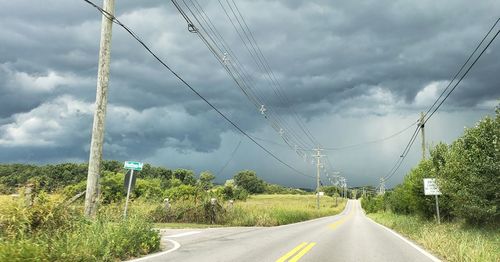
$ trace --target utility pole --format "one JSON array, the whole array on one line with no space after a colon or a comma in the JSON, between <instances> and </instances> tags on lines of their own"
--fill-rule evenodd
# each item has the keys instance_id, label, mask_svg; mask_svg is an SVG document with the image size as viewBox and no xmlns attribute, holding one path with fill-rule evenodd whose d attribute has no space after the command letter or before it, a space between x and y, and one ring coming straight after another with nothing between
<instances>
[{"instance_id":1,"label":"utility pole","mask_svg":"<svg viewBox=\"0 0 500 262\"><path fill-rule=\"evenodd\" d=\"M317 174L316 179L317 185L316 189L317 199L317 209L321 208L320 207L320 197L319 193L320 183L320 168L321 164L319 159L325 155L321 155L320 153L322 149L318 148L314 149L316 151L316 155L313 155L314 158L315 156L317 160L316 164L317 168Z\"/></svg>"},{"instance_id":2,"label":"utility pole","mask_svg":"<svg viewBox=\"0 0 500 262\"><path fill-rule=\"evenodd\" d=\"M101 26L101 33L99 57L98 68L97 85L95 109L90 150L86 192L84 213L86 217L94 217L96 213L99 195L100 166L102 159L102 150L104 138L104 130L106 113L108 84L109 80L110 62L110 54L113 19L103 12ZM103 9L109 14L114 15L114 0L103 0Z\"/></svg>"},{"instance_id":3,"label":"utility pole","mask_svg":"<svg viewBox=\"0 0 500 262\"><path fill-rule=\"evenodd\" d=\"M425 139L424 126L425 128L424 119L424 114L425 113L421 112L420 123L420 127L422 143L422 160L424 160L426 159L425 146ZM435 200L437 220L438 224L440 224L440 216L439 209L438 196L436 193L435 198Z\"/></svg>"},{"instance_id":4,"label":"utility pole","mask_svg":"<svg viewBox=\"0 0 500 262\"><path fill-rule=\"evenodd\" d=\"M425 142L424 123L424 114L425 113L421 112L420 123L420 127L422 142L422 158L424 161L426 157L425 150Z\"/></svg>"}]
</instances>

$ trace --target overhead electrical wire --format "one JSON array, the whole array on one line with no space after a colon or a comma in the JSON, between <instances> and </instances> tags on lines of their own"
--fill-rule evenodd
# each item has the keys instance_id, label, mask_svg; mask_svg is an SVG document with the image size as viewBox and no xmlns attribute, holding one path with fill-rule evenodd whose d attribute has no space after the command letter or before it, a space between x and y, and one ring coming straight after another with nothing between
<instances>
[{"instance_id":1,"label":"overhead electrical wire","mask_svg":"<svg viewBox=\"0 0 500 262\"><path fill-rule=\"evenodd\" d=\"M230 157L227 161L216 174L216 175L220 175L232 160L234 157L241 144L242 141L241 138L237 145L232 152Z\"/></svg>"},{"instance_id":2,"label":"overhead electrical wire","mask_svg":"<svg viewBox=\"0 0 500 262\"><path fill-rule=\"evenodd\" d=\"M270 67L266 63L265 57L261 56L261 50L259 53L259 47L254 40L256 38L251 38L251 31L247 31L249 29L247 24L244 28L243 26L246 22L239 11L240 17L236 14L235 10L238 11L237 6L232 7L230 3L227 0L228 5L227 9L222 3L223 2L218 1L223 9L231 24L236 31L240 39L253 60L256 64L258 68L265 72L265 74L271 82L272 78L268 69ZM294 139L302 142L297 144L308 148L312 146L306 146L304 140L301 140L300 136L293 129L289 127L286 120L281 120L282 124L286 132L290 132ZM279 92L273 88L275 94L279 97ZM234 18L231 18L230 13L234 14ZM240 25L240 29L238 29L237 24ZM270 102L265 105L270 106ZM202 11L203 9L199 6ZM198 1L193 1L196 3Z\"/></svg>"},{"instance_id":3,"label":"overhead electrical wire","mask_svg":"<svg viewBox=\"0 0 500 262\"><path fill-rule=\"evenodd\" d=\"M424 124L430 119L446 100L456 88L469 72L492 43L496 38L500 32L500 28L496 33L482 50L479 54L470 65L463 75L460 78L453 86L452 88L441 101L434 109L429 116L428 115L424 121ZM500 19L500 18L496 20L496 21L492 27L481 41L473 52L469 57L464 65L467 63L484 41L491 32L492 30L497 24ZM456 75L447 87L448 88L456 77ZM462 69L462 67L457 74L458 75ZM439 96L441 97L444 92ZM440 100L438 98L436 101ZM433 105L437 104L435 102Z\"/></svg>"},{"instance_id":4,"label":"overhead electrical wire","mask_svg":"<svg viewBox=\"0 0 500 262\"><path fill-rule=\"evenodd\" d=\"M326 150L330 150L334 151L347 149L359 147L366 145L378 143L383 142L390 139L395 137L403 133L415 125L419 121L415 121L408 126L401 130L395 133L383 138L364 142L356 144L349 145L337 147L323 147L322 149Z\"/></svg>"},{"instance_id":5,"label":"overhead electrical wire","mask_svg":"<svg viewBox=\"0 0 500 262\"><path fill-rule=\"evenodd\" d=\"M164 67L169 71L179 80L187 87L197 96L201 99L219 114L223 118L228 122L236 129L250 140L273 158L296 173L302 176L309 177L313 178L313 176L308 175L298 170L282 160L259 143L254 139L234 122L231 120L214 105L210 102L188 83L177 73L160 58L142 41L138 35L133 32L130 28L125 25L114 16L96 4L89 0L82 0L95 8L101 13L113 22L121 27L129 34L151 55Z\"/></svg>"},{"instance_id":6,"label":"overhead electrical wire","mask_svg":"<svg viewBox=\"0 0 500 262\"><path fill-rule=\"evenodd\" d=\"M197 31L198 35L211 51L217 59L227 70L230 75L244 93L252 93L255 97L259 97L259 95L254 94L254 91L249 87L251 83L251 79L245 71L246 71L232 51L225 42L220 34L197 1L191 1L191 8L185 0L181 1L187 9L198 23L201 29L205 35L203 35L201 31ZM242 73L238 72L239 68L230 62L226 64L221 61L220 56L213 46L218 47L216 46L227 48L224 50L218 50L221 54L227 50L234 54L230 57L235 58L239 67L241 64ZM279 126L285 126L282 121L277 115L273 113L270 107L269 111L265 118L271 121L271 126L277 131L279 131ZM188 18L186 19L187 16L178 2L173 0L174 5L183 16L188 24L192 26L192 21ZM286 144L292 147L294 146L290 144L290 138L287 133L282 136ZM260 102L254 104L258 109L260 105L268 104L266 101L262 102L265 96L260 95ZM207 24L208 31L195 13L196 10L200 16ZM293 132L289 132L295 139L300 140ZM304 146L304 144L300 141L295 143ZM238 77L243 80L243 84L236 78ZM222 40L219 44L215 39ZM208 32L216 33L213 36ZM212 41L213 45L209 42L208 40ZM236 72L236 77L232 71Z\"/></svg>"},{"instance_id":7,"label":"overhead electrical wire","mask_svg":"<svg viewBox=\"0 0 500 262\"><path fill-rule=\"evenodd\" d=\"M465 72L461 76L457 82L453 86L451 85L457 78L476 53L480 48L496 26L500 20L500 18L498 18L486 34L482 39L457 72L447 86L436 100L427 111L424 115L424 119L423 123L419 124L399 158L391 169L386 176L383 177L383 181L386 181L392 177L396 172L399 168L406 157L418 134L422 125L423 125L432 117L451 94L466 76L489 47L496 38L500 32L500 29L496 31L496 32L473 61L467 68ZM452 89L447 93L445 92L452 86ZM441 101L439 100L445 95Z\"/></svg>"},{"instance_id":8,"label":"overhead electrical wire","mask_svg":"<svg viewBox=\"0 0 500 262\"><path fill-rule=\"evenodd\" d=\"M424 115L424 117L427 116L441 98L446 92L451 85L458 76L469 62L474 55L481 46L488 36L496 26L500 20L500 18L498 18L492 26L473 51L462 65L455 75L452 78L452 79L441 93L440 95L434 102ZM496 36L489 42L488 46L493 41ZM433 113L438 109L440 105L433 111ZM433 115L431 114L428 118L429 118ZM449 92L451 93L453 90ZM444 102L445 98L442 102Z\"/></svg>"},{"instance_id":9,"label":"overhead electrical wire","mask_svg":"<svg viewBox=\"0 0 500 262\"><path fill-rule=\"evenodd\" d=\"M226 1L228 8L226 8L222 2L218 0L219 4L220 5L229 21L237 33L245 48L259 69L263 71L265 76L269 81L270 86L275 94L280 100L283 107L286 107L283 101L283 96L279 90L276 86L277 80L273 78L273 74L271 70L267 61L263 55L258 44L257 44L253 35L240 12L238 12L239 16L233 11L237 8L236 4L234 10L229 1ZM291 127L287 127L286 130L292 134L297 140L300 140L300 136ZM315 145L313 144L306 146L310 148ZM234 18L231 18L230 12L233 14ZM284 125L290 126L288 125L285 119ZM238 30L237 24L240 26ZM304 142L302 139L302 145ZM245 27L242 25L245 24Z\"/></svg>"}]
</instances>

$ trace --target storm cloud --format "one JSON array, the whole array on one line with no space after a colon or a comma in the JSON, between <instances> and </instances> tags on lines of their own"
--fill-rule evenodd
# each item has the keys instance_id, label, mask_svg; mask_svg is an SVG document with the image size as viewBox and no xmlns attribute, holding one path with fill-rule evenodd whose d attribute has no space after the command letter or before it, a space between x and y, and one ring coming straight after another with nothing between
<instances>
[{"instance_id":1,"label":"storm cloud","mask_svg":"<svg viewBox=\"0 0 500 262\"><path fill-rule=\"evenodd\" d=\"M216 0L199 2L255 80L257 89L286 122L293 123L292 107L323 147L338 147L387 137L413 122L431 105L499 15L500 2L492 0L475 2L465 1L261 1L236 1L288 99L282 104L264 80L264 74L254 63ZM40 163L87 160L94 106L101 14L81 0L15 1L0 1L0 162ZM217 171L229 158L241 135L158 63L122 29L114 24L113 31L109 98L104 155L107 159L148 161L158 165ZM258 140L286 162L306 173L314 174L313 167L283 145L281 138L246 98L195 34L188 32L186 24L170 1L140 1L125 0L116 2L116 16L130 28L180 75L245 131L274 143ZM493 113L500 97L500 45L496 40L426 128L429 145L442 141L450 142L484 115ZM344 173L351 185L374 184L391 168L411 135L407 132L389 141L341 151L326 151L335 169ZM253 168L266 180L282 184L311 187L315 182L297 175L271 158L246 138L225 172L217 175L220 182L240 169ZM399 183L407 170L418 161L419 153L414 147L402 168L389 184Z\"/></svg>"}]
</instances>

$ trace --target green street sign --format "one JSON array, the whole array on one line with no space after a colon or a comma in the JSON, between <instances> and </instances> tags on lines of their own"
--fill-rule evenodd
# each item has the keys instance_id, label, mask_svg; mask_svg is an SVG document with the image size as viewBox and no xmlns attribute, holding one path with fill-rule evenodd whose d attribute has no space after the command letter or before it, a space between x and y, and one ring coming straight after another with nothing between
<instances>
[{"instance_id":1,"label":"green street sign","mask_svg":"<svg viewBox=\"0 0 500 262\"><path fill-rule=\"evenodd\" d=\"M124 166L125 169L133 170L137 171L141 171L143 166L143 163L141 162L129 161L125 161Z\"/></svg>"}]
</instances>

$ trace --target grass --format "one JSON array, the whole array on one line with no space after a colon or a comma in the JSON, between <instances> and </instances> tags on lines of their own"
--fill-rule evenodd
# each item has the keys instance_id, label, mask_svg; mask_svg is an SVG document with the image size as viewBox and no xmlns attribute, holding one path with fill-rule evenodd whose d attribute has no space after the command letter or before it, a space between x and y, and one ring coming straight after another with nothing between
<instances>
[{"instance_id":1,"label":"grass","mask_svg":"<svg viewBox=\"0 0 500 262\"><path fill-rule=\"evenodd\" d=\"M336 214L340 213L345 207L345 200L338 198L338 205L335 207L335 199L331 197L325 196L321 197L321 206L320 210L316 210L316 196L312 195L255 195L250 197L247 201L235 203L233 208L229 210L227 225L236 226L274 226L288 224Z\"/></svg>"},{"instance_id":2,"label":"grass","mask_svg":"<svg viewBox=\"0 0 500 262\"><path fill-rule=\"evenodd\" d=\"M41 193L34 201L31 207L26 206L22 197L0 196L0 261L117 261L139 256L159 250L160 239L159 235L143 217L137 216L131 216L126 220L118 219L105 213L101 214L94 220L84 218L80 208L62 206L63 200L56 195L49 196Z\"/></svg>"},{"instance_id":3,"label":"grass","mask_svg":"<svg viewBox=\"0 0 500 262\"><path fill-rule=\"evenodd\" d=\"M439 225L435 222L423 220L414 216L399 215L387 212L377 213L368 214L369 217L382 224L395 230L413 240L440 257L448 261L500 261L500 228L473 228L464 226L462 223L455 222L451 223L443 223Z\"/></svg>"}]
</instances>

